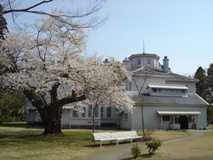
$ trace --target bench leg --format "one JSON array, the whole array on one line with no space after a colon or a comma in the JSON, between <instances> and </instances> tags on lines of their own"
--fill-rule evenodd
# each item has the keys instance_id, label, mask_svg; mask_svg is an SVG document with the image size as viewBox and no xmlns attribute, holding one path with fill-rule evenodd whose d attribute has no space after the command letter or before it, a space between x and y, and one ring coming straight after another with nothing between
<instances>
[{"instance_id":1,"label":"bench leg","mask_svg":"<svg viewBox=\"0 0 213 160\"><path fill-rule=\"evenodd\" d=\"M116 145L120 144L119 143L118 139L116 142Z\"/></svg>"}]
</instances>

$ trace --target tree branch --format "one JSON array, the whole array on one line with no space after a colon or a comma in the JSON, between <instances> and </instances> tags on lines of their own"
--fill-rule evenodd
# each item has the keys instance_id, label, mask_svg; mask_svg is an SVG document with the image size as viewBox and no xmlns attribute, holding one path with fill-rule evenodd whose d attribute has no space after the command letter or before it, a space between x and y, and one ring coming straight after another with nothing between
<instances>
[{"instance_id":1,"label":"tree branch","mask_svg":"<svg viewBox=\"0 0 213 160\"><path fill-rule=\"evenodd\" d=\"M32 6L27 8L21 9L12 9L10 6L11 9L10 10L6 10L2 12L4 14L16 12L26 12L44 3L48 3L54 0L45 0Z\"/></svg>"}]
</instances>

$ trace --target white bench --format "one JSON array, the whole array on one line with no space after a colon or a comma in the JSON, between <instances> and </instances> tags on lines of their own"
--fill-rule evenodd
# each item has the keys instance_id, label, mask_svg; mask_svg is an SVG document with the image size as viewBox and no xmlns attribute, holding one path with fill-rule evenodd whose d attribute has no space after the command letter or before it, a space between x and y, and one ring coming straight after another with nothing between
<instances>
[{"instance_id":1,"label":"white bench","mask_svg":"<svg viewBox=\"0 0 213 160\"><path fill-rule=\"evenodd\" d=\"M111 141L116 141L116 144L119 144L120 140L121 141L131 140L130 141L132 144L133 140L137 139L141 139L141 141L143 137L142 136L138 136L136 131L124 131L120 132L116 132L108 133L110 132L100 133L93 133L93 137L94 145L96 141L99 141L100 142L100 146L101 146L103 141L108 141L113 142Z\"/></svg>"},{"instance_id":2,"label":"white bench","mask_svg":"<svg viewBox=\"0 0 213 160\"><path fill-rule=\"evenodd\" d=\"M114 138L112 138L111 134L107 132L108 133L104 132L106 133L93 133L93 137L94 145L96 141L99 141L100 142L100 146L101 146L103 141L108 141L113 142L111 141L116 141L116 139Z\"/></svg>"},{"instance_id":3,"label":"white bench","mask_svg":"<svg viewBox=\"0 0 213 160\"><path fill-rule=\"evenodd\" d=\"M138 136L136 131L126 131L124 132L117 132L111 133L112 137L112 138L116 138L117 139L116 144L119 144L119 141L123 141L130 140L131 144L133 141L133 140L137 139L141 139L142 141L142 136Z\"/></svg>"}]
</instances>

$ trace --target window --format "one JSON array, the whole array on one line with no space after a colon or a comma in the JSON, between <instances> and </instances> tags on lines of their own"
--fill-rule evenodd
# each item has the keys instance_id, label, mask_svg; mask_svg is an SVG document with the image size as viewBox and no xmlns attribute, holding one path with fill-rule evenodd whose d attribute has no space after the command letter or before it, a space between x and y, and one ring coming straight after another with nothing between
<instances>
[{"instance_id":1,"label":"window","mask_svg":"<svg viewBox=\"0 0 213 160\"><path fill-rule=\"evenodd\" d=\"M124 119L127 120L128 120L128 113L124 113Z\"/></svg>"},{"instance_id":2,"label":"window","mask_svg":"<svg viewBox=\"0 0 213 160\"><path fill-rule=\"evenodd\" d=\"M174 93L176 91L174 90L170 90L171 93Z\"/></svg>"},{"instance_id":3,"label":"window","mask_svg":"<svg viewBox=\"0 0 213 160\"><path fill-rule=\"evenodd\" d=\"M172 123L178 124L179 122L178 121L179 117L174 117L174 120L172 117ZM174 121L174 122L173 123L173 121Z\"/></svg>"},{"instance_id":4,"label":"window","mask_svg":"<svg viewBox=\"0 0 213 160\"><path fill-rule=\"evenodd\" d=\"M162 116L163 121L170 121L170 116Z\"/></svg>"},{"instance_id":5,"label":"window","mask_svg":"<svg viewBox=\"0 0 213 160\"><path fill-rule=\"evenodd\" d=\"M157 89L155 88L153 88L153 92L157 92Z\"/></svg>"},{"instance_id":6,"label":"window","mask_svg":"<svg viewBox=\"0 0 213 160\"><path fill-rule=\"evenodd\" d=\"M85 113L86 109L85 111L86 108L84 106L83 111L81 115L81 117L85 117Z\"/></svg>"},{"instance_id":7,"label":"window","mask_svg":"<svg viewBox=\"0 0 213 160\"><path fill-rule=\"evenodd\" d=\"M98 107L96 107L94 112L96 113L94 113L95 117L98 117Z\"/></svg>"},{"instance_id":8,"label":"window","mask_svg":"<svg viewBox=\"0 0 213 160\"><path fill-rule=\"evenodd\" d=\"M185 93L185 90L181 90L181 93Z\"/></svg>"},{"instance_id":9,"label":"window","mask_svg":"<svg viewBox=\"0 0 213 160\"><path fill-rule=\"evenodd\" d=\"M105 117L103 116L104 108L105 107L101 106L101 118Z\"/></svg>"},{"instance_id":10,"label":"window","mask_svg":"<svg viewBox=\"0 0 213 160\"><path fill-rule=\"evenodd\" d=\"M142 64L141 63L140 59L138 59L138 65Z\"/></svg>"},{"instance_id":11,"label":"window","mask_svg":"<svg viewBox=\"0 0 213 160\"><path fill-rule=\"evenodd\" d=\"M91 118L92 116L92 107L93 106L89 105L88 110L88 117Z\"/></svg>"},{"instance_id":12,"label":"window","mask_svg":"<svg viewBox=\"0 0 213 160\"><path fill-rule=\"evenodd\" d=\"M73 110L73 117L78 117L78 111L77 110Z\"/></svg>"},{"instance_id":13,"label":"window","mask_svg":"<svg viewBox=\"0 0 213 160\"><path fill-rule=\"evenodd\" d=\"M107 107L107 118L111 118L111 113L112 107Z\"/></svg>"},{"instance_id":14,"label":"window","mask_svg":"<svg viewBox=\"0 0 213 160\"><path fill-rule=\"evenodd\" d=\"M149 67L151 64L151 60L149 58L147 63Z\"/></svg>"},{"instance_id":15,"label":"window","mask_svg":"<svg viewBox=\"0 0 213 160\"><path fill-rule=\"evenodd\" d=\"M189 122L194 122L194 116L189 116Z\"/></svg>"}]
</instances>

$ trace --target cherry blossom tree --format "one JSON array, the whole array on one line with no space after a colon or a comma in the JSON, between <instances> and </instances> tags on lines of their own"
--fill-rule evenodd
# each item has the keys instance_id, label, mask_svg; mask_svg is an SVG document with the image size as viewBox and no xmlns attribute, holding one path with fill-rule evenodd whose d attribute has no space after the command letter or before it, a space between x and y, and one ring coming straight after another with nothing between
<instances>
[{"instance_id":1,"label":"cherry blossom tree","mask_svg":"<svg viewBox=\"0 0 213 160\"><path fill-rule=\"evenodd\" d=\"M119 62L112 60L110 64L104 65L100 62L100 58L96 57L91 58L83 56L80 54L85 48L85 33L80 23L75 23L68 17L65 22L64 22L53 17L45 17L37 21L34 25L25 24L20 31L18 28L15 32L7 33L5 40L1 40L1 52L0 62L8 72L4 72L1 76L3 80L4 86L9 86L15 89L22 90L25 95L31 103L35 106L39 113L45 126L44 134L61 134L61 125L62 107L66 104L72 103L85 100L85 99L92 100L95 95L104 91L104 94L109 96L106 99L105 103L109 103L111 98L113 97L113 103L121 107L125 107L131 110L132 102L122 86L122 79L129 79L128 72L123 68ZM61 11L56 11L52 14L57 15L61 14Z\"/></svg>"},{"instance_id":2,"label":"cherry blossom tree","mask_svg":"<svg viewBox=\"0 0 213 160\"><path fill-rule=\"evenodd\" d=\"M88 69L83 71L86 73L83 75L83 79L86 86L87 92L86 97L87 99L86 104L92 107L92 112L93 112L92 116L93 124L93 133L95 129L95 116L99 106L101 105L105 107L109 106L113 106L117 108L118 110L123 111L121 110L126 110L130 112L133 110L134 101L131 100L131 93L126 91L126 86L125 81L130 81L131 79L130 72L127 71L120 62L117 61L113 58L106 59L104 60L108 60L103 63L103 59L100 57L95 56L97 55L92 55L94 56L86 57L84 64L88 67L85 67Z\"/></svg>"}]
</instances>

